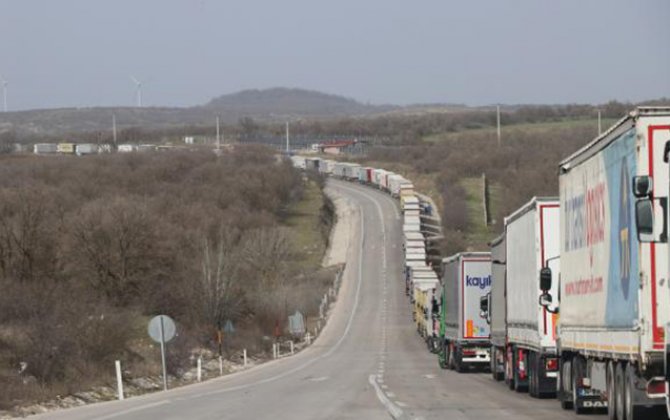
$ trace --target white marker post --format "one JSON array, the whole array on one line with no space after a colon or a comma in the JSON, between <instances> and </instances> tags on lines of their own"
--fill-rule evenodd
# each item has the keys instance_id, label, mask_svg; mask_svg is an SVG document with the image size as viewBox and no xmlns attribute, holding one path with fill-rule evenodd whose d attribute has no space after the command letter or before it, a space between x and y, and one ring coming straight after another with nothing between
<instances>
[{"instance_id":1,"label":"white marker post","mask_svg":"<svg viewBox=\"0 0 670 420\"><path fill-rule=\"evenodd\" d=\"M305 336L306 342L308 346L311 345L311 336L308 331L307 334Z\"/></svg>"},{"instance_id":2,"label":"white marker post","mask_svg":"<svg viewBox=\"0 0 670 420\"><path fill-rule=\"evenodd\" d=\"M122 377L121 365L119 360L116 360L115 363L116 371L117 383L117 387L118 399L120 400L124 400L124 395Z\"/></svg>"},{"instance_id":3,"label":"white marker post","mask_svg":"<svg viewBox=\"0 0 670 420\"><path fill-rule=\"evenodd\" d=\"M197 362L197 381L200 382L201 382L202 378L202 358L200 357L198 357Z\"/></svg>"},{"instance_id":4,"label":"white marker post","mask_svg":"<svg viewBox=\"0 0 670 420\"><path fill-rule=\"evenodd\" d=\"M291 341L289 341L290 348L290 352L292 356L294 353L294 343L291 339Z\"/></svg>"},{"instance_id":5,"label":"white marker post","mask_svg":"<svg viewBox=\"0 0 670 420\"><path fill-rule=\"evenodd\" d=\"M247 351L245 348L243 351L243 366L246 367L247 365Z\"/></svg>"},{"instance_id":6,"label":"white marker post","mask_svg":"<svg viewBox=\"0 0 670 420\"><path fill-rule=\"evenodd\" d=\"M220 355L219 357L219 364L220 376L223 376L223 359Z\"/></svg>"}]
</instances>

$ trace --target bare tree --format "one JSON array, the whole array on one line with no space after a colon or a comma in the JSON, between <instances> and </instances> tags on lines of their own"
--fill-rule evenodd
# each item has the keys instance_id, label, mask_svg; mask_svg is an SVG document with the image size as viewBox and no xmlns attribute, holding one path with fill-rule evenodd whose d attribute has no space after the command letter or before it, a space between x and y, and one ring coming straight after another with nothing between
<instances>
[{"instance_id":1,"label":"bare tree","mask_svg":"<svg viewBox=\"0 0 670 420\"><path fill-rule=\"evenodd\" d=\"M205 237L202 250L202 271L200 293L198 297L201 302L204 317L208 323L220 331L223 327L226 320L237 318L243 310L244 305L238 279L239 272L238 267L239 261L235 255L233 235L230 231L221 229L216 242L212 243Z\"/></svg>"}]
</instances>

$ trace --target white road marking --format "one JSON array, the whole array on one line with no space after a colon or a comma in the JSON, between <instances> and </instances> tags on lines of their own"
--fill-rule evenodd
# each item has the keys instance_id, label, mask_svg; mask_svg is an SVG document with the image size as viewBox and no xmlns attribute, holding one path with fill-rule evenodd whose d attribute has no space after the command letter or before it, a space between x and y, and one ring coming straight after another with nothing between
<instances>
[{"instance_id":1,"label":"white road marking","mask_svg":"<svg viewBox=\"0 0 670 420\"><path fill-rule=\"evenodd\" d=\"M390 400L386 396L380 387L377 381L375 381L374 375L370 375L369 379L369 383L375 388L376 394L381 403L383 404L391 416L396 420L401 418L404 414L403 410Z\"/></svg>"},{"instance_id":2,"label":"white road marking","mask_svg":"<svg viewBox=\"0 0 670 420\"><path fill-rule=\"evenodd\" d=\"M408 404L405 403L400 401L395 401L395 405L396 404L400 407L404 408L408 407Z\"/></svg>"},{"instance_id":3,"label":"white road marking","mask_svg":"<svg viewBox=\"0 0 670 420\"><path fill-rule=\"evenodd\" d=\"M433 379L437 376L434 374L425 374L421 376L425 377L423 378L429 379Z\"/></svg>"}]
</instances>

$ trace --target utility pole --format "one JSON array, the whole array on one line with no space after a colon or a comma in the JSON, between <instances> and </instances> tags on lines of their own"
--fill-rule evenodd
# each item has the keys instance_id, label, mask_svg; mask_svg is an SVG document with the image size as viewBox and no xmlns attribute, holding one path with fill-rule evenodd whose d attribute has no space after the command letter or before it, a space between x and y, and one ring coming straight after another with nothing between
<instances>
[{"instance_id":1,"label":"utility pole","mask_svg":"<svg viewBox=\"0 0 670 420\"><path fill-rule=\"evenodd\" d=\"M286 125L286 151L288 155L290 145L289 144L289 123L287 120Z\"/></svg>"},{"instance_id":2,"label":"utility pole","mask_svg":"<svg viewBox=\"0 0 670 420\"><path fill-rule=\"evenodd\" d=\"M2 84L3 98L3 109L6 114L8 112L7 97L7 88L8 82L6 81L0 76L0 83Z\"/></svg>"},{"instance_id":3,"label":"utility pole","mask_svg":"<svg viewBox=\"0 0 670 420\"><path fill-rule=\"evenodd\" d=\"M501 144L501 124L500 111L500 107L501 106L497 105L497 137L498 145L500 148Z\"/></svg>"},{"instance_id":4,"label":"utility pole","mask_svg":"<svg viewBox=\"0 0 670 420\"><path fill-rule=\"evenodd\" d=\"M600 135L602 134L601 117L601 111L599 108L597 111L598 129L598 135Z\"/></svg>"},{"instance_id":5,"label":"utility pole","mask_svg":"<svg viewBox=\"0 0 670 420\"><path fill-rule=\"evenodd\" d=\"M116 149L117 145L117 136L116 121L115 114L113 114L112 123L113 121L113 140L114 146Z\"/></svg>"},{"instance_id":6,"label":"utility pole","mask_svg":"<svg viewBox=\"0 0 670 420\"><path fill-rule=\"evenodd\" d=\"M217 116L216 121L216 149L218 155L220 151L220 117Z\"/></svg>"}]
</instances>

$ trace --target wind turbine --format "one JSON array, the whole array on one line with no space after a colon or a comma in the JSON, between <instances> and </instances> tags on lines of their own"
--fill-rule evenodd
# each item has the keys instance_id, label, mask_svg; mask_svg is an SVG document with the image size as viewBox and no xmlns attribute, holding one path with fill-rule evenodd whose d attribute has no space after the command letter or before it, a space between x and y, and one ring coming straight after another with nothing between
<instances>
[{"instance_id":1,"label":"wind turbine","mask_svg":"<svg viewBox=\"0 0 670 420\"><path fill-rule=\"evenodd\" d=\"M7 87L8 83L0 74L0 83L2 86L3 98L4 112L8 112L7 99Z\"/></svg>"},{"instance_id":2,"label":"wind turbine","mask_svg":"<svg viewBox=\"0 0 670 420\"><path fill-rule=\"evenodd\" d=\"M136 93L137 107L142 107L142 82L138 80L138 79L131 75L130 77L133 82L135 83L136 87Z\"/></svg>"}]
</instances>

